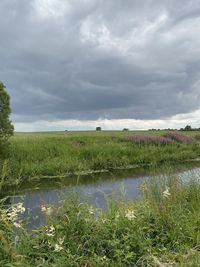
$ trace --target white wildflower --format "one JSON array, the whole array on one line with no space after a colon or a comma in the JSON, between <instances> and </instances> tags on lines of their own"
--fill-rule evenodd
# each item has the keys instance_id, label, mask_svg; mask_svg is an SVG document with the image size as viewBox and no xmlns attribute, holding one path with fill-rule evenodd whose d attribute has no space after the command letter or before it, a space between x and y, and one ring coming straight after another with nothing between
<instances>
[{"instance_id":1,"label":"white wildflower","mask_svg":"<svg viewBox=\"0 0 200 267\"><path fill-rule=\"evenodd\" d=\"M23 203L17 203L16 208L17 212L23 214L25 211L25 207L23 207Z\"/></svg>"},{"instance_id":2,"label":"white wildflower","mask_svg":"<svg viewBox=\"0 0 200 267\"><path fill-rule=\"evenodd\" d=\"M63 249L62 245L58 244L55 244L55 248L54 251L56 252L60 252L62 249L63 251Z\"/></svg>"},{"instance_id":3,"label":"white wildflower","mask_svg":"<svg viewBox=\"0 0 200 267\"><path fill-rule=\"evenodd\" d=\"M20 214L21 216L25 211L25 207L23 207L23 203L18 203L13 205L7 210L7 216L10 221L14 222L19 221L18 219Z\"/></svg>"},{"instance_id":4,"label":"white wildflower","mask_svg":"<svg viewBox=\"0 0 200 267\"><path fill-rule=\"evenodd\" d=\"M22 225L19 223L15 222L13 223L14 227L18 228L22 228Z\"/></svg>"},{"instance_id":5,"label":"white wildflower","mask_svg":"<svg viewBox=\"0 0 200 267\"><path fill-rule=\"evenodd\" d=\"M132 210L127 210L126 214L125 215L126 218L131 221L132 220L136 218L135 212Z\"/></svg>"},{"instance_id":6,"label":"white wildflower","mask_svg":"<svg viewBox=\"0 0 200 267\"><path fill-rule=\"evenodd\" d=\"M49 236L54 236L55 234L55 227L54 226L50 226L46 231L46 235Z\"/></svg>"},{"instance_id":7,"label":"white wildflower","mask_svg":"<svg viewBox=\"0 0 200 267\"><path fill-rule=\"evenodd\" d=\"M169 188L168 187L163 191L162 196L165 198L169 198L171 195L170 191L169 193Z\"/></svg>"},{"instance_id":8,"label":"white wildflower","mask_svg":"<svg viewBox=\"0 0 200 267\"><path fill-rule=\"evenodd\" d=\"M7 213L7 216L9 220L14 222L15 221L17 220L18 215L16 211L12 209L9 209Z\"/></svg>"},{"instance_id":9,"label":"white wildflower","mask_svg":"<svg viewBox=\"0 0 200 267\"><path fill-rule=\"evenodd\" d=\"M59 242L55 244L55 248L54 251L59 252L62 250L63 250L63 246L64 240L66 238L62 237L64 238L59 238L58 241Z\"/></svg>"}]
</instances>

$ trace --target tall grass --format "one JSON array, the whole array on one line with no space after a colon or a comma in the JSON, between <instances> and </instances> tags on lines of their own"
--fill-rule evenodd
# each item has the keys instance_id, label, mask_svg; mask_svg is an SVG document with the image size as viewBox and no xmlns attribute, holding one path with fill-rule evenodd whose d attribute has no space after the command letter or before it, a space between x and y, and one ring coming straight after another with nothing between
<instances>
[{"instance_id":1,"label":"tall grass","mask_svg":"<svg viewBox=\"0 0 200 267\"><path fill-rule=\"evenodd\" d=\"M2 168L0 178L0 194L1 192L3 187L7 176L8 174L8 170L7 172L8 166L8 160L5 160L2 165Z\"/></svg>"},{"instance_id":2,"label":"tall grass","mask_svg":"<svg viewBox=\"0 0 200 267\"><path fill-rule=\"evenodd\" d=\"M151 144L146 145L131 143L123 138L131 133L109 132L102 132L98 133L94 132L84 133L66 133L51 133L17 134L11 139L12 143L9 160L10 172L6 183L16 183L17 178L17 185L30 178L48 176L66 176L71 173L94 170L111 169L120 167L124 168L137 165L145 165L161 163L172 161L175 162L181 162L184 160L193 159L199 157L200 151L198 144L188 144L170 143L163 146L162 144ZM152 131L151 135L156 135Z\"/></svg>"},{"instance_id":3,"label":"tall grass","mask_svg":"<svg viewBox=\"0 0 200 267\"><path fill-rule=\"evenodd\" d=\"M58 267L71 266L77 267L88 266L120 266L188 266L199 267L200 259L200 186L199 181L193 180L183 183L178 177L169 177L144 183L141 187L143 198L137 202L128 202L121 201L120 203L110 202L106 211L99 210L92 207L86 202L76 196L71 196L63 202L59 209L48 210L48 221L47 225L33 232L28 234L23 231L18 233L19 239L12 257L10 259L6 254L2 254L2 263L10 262L16 254L22 256L18 258L25 261L24 266L54 266ZM9 244L13 244L11 240Z\"/></svg>"}]
</instances>

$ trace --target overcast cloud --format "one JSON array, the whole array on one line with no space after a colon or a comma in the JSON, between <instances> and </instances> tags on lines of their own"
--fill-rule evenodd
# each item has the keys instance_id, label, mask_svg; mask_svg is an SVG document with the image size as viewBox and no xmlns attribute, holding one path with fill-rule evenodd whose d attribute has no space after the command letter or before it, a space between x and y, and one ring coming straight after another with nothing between
<instances>
[{"instance_id":1,"label":"overcast cloud","mask_svg":"<svg viewBox=\"0 0 200 267\"><path fill-rule=\"evenodd\" d=\"M102 123L105 128L113 128L126 125L132 127L136 124L142 128L154 126L163 127L181 125L186 122L180 114L191 114L187 118L196 125L200 124L199 116L200 100L200 0L144 0L29 0L0 0L0 78L7 86L11 99L13 113L12 117L17 129L22 130L30 129L35 130L49 129L46 125L51 125L52 129L61 129L67 127L75 129L91 128L90 123Z\"/></svg>"}]
</instances>

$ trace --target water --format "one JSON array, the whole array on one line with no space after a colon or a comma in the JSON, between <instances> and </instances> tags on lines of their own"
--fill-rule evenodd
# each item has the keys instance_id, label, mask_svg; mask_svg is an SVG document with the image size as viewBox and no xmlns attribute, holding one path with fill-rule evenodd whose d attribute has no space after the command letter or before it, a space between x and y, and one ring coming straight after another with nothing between
<instances>
[{"instance_id":1,"label":"water","mask_svg":"<svg viewBox=\"0 0 200 267\"><path fill-rule=\"evenodd\" d=\"M138 199L140 195L139 192L139 188L142 182L156 176L158 177L169 172L169 167L160 169L158 173L153 169L150 168L146 169L138 169L126 171L115 171L111 173L106 173L72 177L68 177L64 179L58 179L46 180L42 183L30 183L22 187L20 191L14 192L12 196L8 197L5 204L9 206L17 203L22 202L26 210L21 219L26 223L28 229L31 230L37 228L45 223L46 217L44 213L41 209L42 206L59 205L60 203L65 197L74 192L85 198L93 205L98 208L106 209L108 199L113 198L116 200L122 199L129 200ZM189 166L176 166L176 168L171 170L170 173L175 172L184 180L186 180L190 177L200 178L200 167L193 166Z\"/></svg>"}]
</instances>

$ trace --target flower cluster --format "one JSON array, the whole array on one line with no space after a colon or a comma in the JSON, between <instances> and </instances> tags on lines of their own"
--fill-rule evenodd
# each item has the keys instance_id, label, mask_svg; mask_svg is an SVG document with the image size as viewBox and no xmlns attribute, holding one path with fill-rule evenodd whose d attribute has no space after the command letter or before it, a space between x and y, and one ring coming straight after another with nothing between
<instances>
[{"instance_id":1,"label":"flower cluster","mask_svg":"<svg viewBox=\"0 0 200 267\"><path fill-rule=\"evenodd\" d=\"M196 143L195 139L189 136L185 135L175 132L168 132L170 133L166 133L164 136L164 137L169 138L172 140L176 141L177 142L184 143L188 143L195 144Z\"/></svg>"},{"instance_id":2,"label":"flower cluster","mask_svg":"<svg viewBox=\"0 0 200 267\"><path fill-rule=\"evenodd\" d=\"M170 139L165 137L159 136L142 135L131 135L126 137L127 140L130 141L138 143L144 143L161 144L166 144L173 143L173 140Z\"/></svg>"},{"instance_id":3,"label":"flower cluster","mask_svg":"<svg viewBox=\"0 0 200 267\"><path fill-rule=\"evenodd\" d=\"M169 198L171 195L170 191L169 193L169 188L167 187L163 192L162 194L163 198Z\"/></svg>"},{"instance_id":4,"label":"flower cluster","mask_svg":"<svg viewBox=\"0 0 200 267\"><path fill-rule=\"evenodd\" d=\"M127 219L131 221L135 219L136 217L135 212L132 210L127 210L125 216Z\"/></svg>"},{"instance_id":5,"label":"flower cluster","mask_svg":"<svg viewBox=\"0 0 200 267\"><path fill-rule=\"evenodd\" d=\"M7 216L8 220L12 222L15 227L19 228L21 227L21 223L22 221L20 220L20 216L24 214L25 210L26 210L24 206L23 208L23 203L19 203L12 205L7 211Z\"/></svg>"},{"instance_id":6,"label":"flower cluster","mask_svg":"<svg viewBox=\"0 0 200 267\"><path fill-rule=\"evenodd\" d=\"M51 226L47 229L46 230L46 235L50 237L50 236L54 236L55 234L55 227L53 225Z\"/></svg>"},{"instance_id":7,"label":"flower cluster","mask_svg":"<svg viewBox=\"0 0 200 267\"><path fill-rule=\"evenodd\" d=\"M58 241L59 242L55 244L55 248L54 251L57 252L61 252L59 251L63 250L64 237L63 238L59 238Z\"/></svg>"},{"instance_id":8,"label":"flower cluster","mask_svg":"<svg viewBox=\"0 0 200 267\"><path fill-rule=\"evenodd\" d=\"M63 245L64 243L65 237L61 237L63 238L58 238L56 243L54 244L52 244L52 242L54 239L50 238L48 241L48 244L50 248L54 247L54 251L57 252L59 252L64 249ZM49 226L46 230L46 236L49 237L55 237L56 235L56 230L54 226L53 225ZM50 241L51 239L52 241Z\"/></svg>"}]
</instances>

